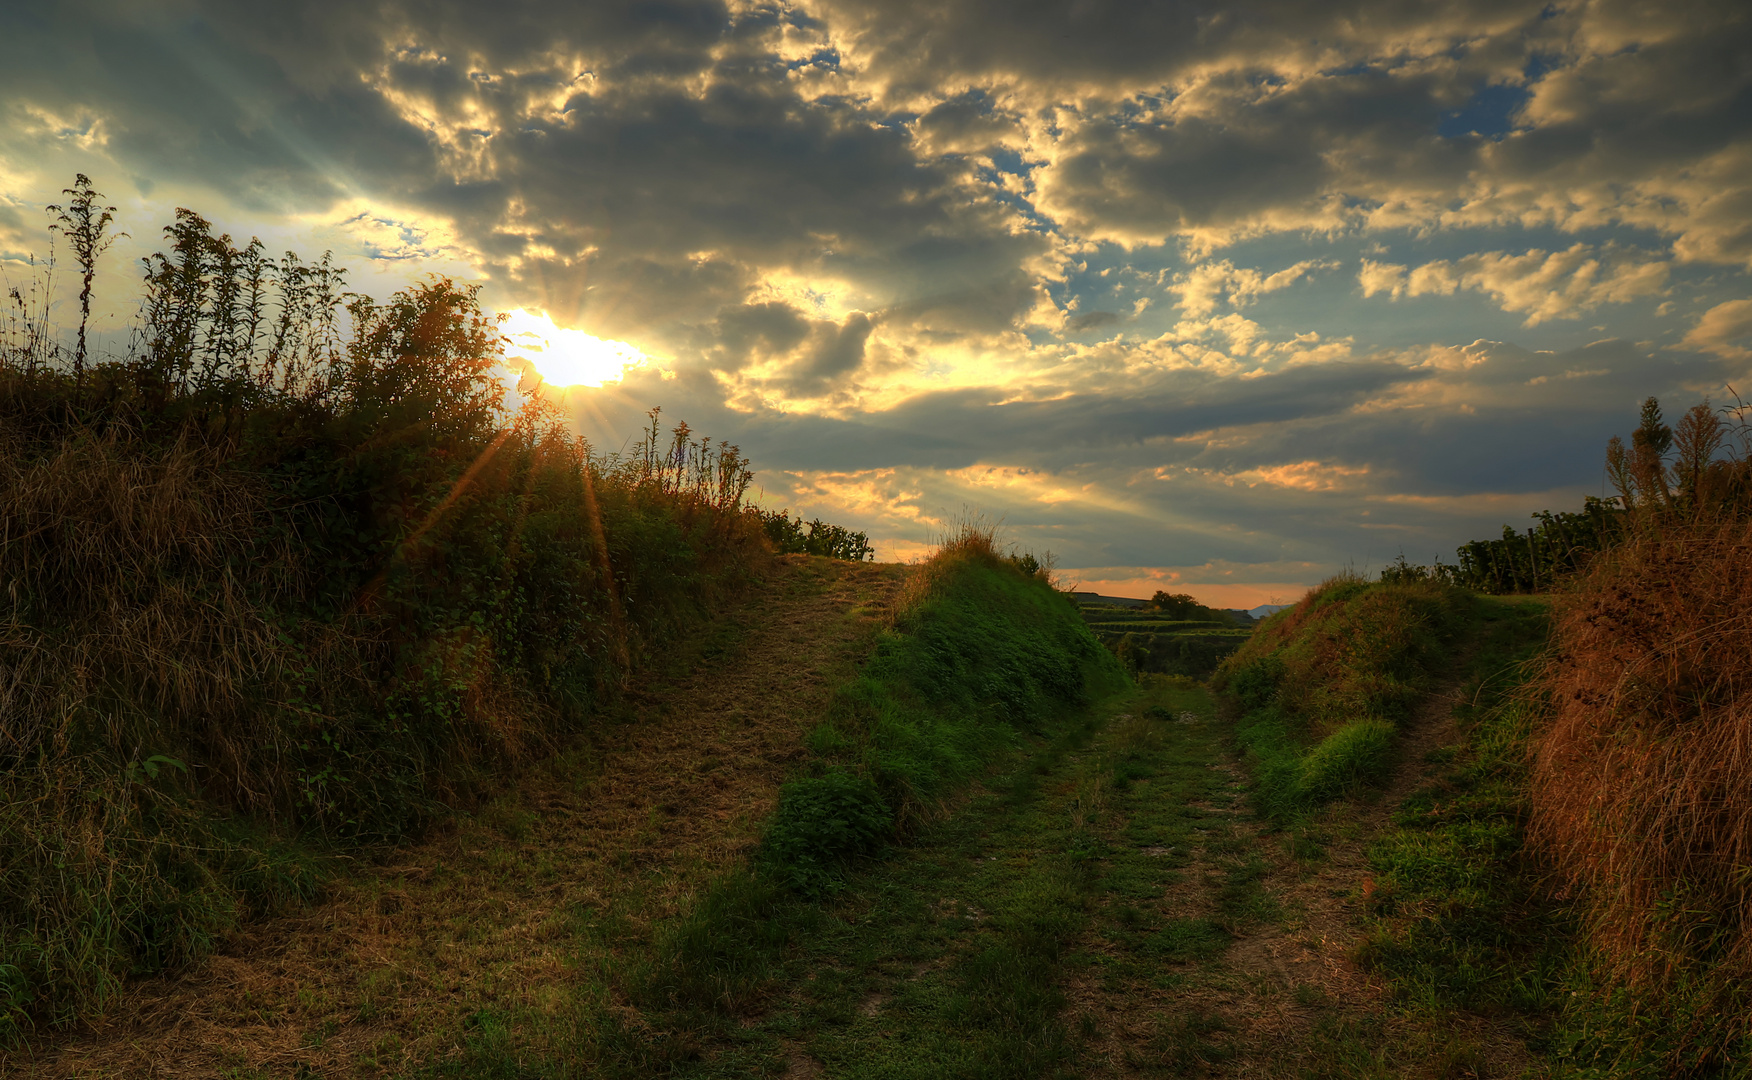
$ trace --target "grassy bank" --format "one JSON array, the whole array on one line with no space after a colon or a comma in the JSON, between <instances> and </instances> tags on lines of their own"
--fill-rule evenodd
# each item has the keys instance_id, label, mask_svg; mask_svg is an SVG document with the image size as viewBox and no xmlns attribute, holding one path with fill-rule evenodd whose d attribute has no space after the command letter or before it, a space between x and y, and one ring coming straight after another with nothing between
<instances>
[{"instance_id":1,"label":"grassy bank","mask_svg":"<svg viewBox=\"0 0 1752 1080\"><path fill-rule=\"evenodd\" d=\"M567 1024L528 1014L493 1017L491 1031L464 1033L468 1054L437 1069L439 1075L651 1075L698 1072L745 1075L764 1071L776 1044L749 1025L775 1005L798 972L818 956L854 882L906 858L899 856L967 798L969 786L1026 747L1064 745L1086 735L1091 704L1130 685L1111 655L1090 637L1073 606L1042 579L995 552L989 535L969 531L917 569L862 668L836 690L751 858L704 890L688 910L643 936L608 918L583 929L590 953L614 958L576 986ZM1018 1019L1000 1011L991 1018L994 1054ZM1035 964L1040 958L1022 950L988 958L991 965ZM1044 942L1026 916L1017 932ZM1013 1007L1039 1012L1040 1002Z\"/></svg>"},{"instance_id":2,"label":"grassy bank","mask_svg":"<svg viewBox=\"0 0 1752 1080\"><path fill-rule=\"evenodd\" d=\"M1267 618L1243 647L1225 661L1211 680L1236 722L1236 738L1255 772L1258 803L1263 814L1283 823L1322 803L1382 782L1395 762L1395 734L1436 679L1448 669L1447 651L1461 635L1473 603L1466 592L1433 580L1370 583L1354 576L1340 576L1315 588L1293 607Z\"/></svg>"},{"instance_id":3,"label":"grassy bank","mask_svg":"<svg viewBox=\"0 0 1752 1080\"><path fill-rule=\"evenodd\" d=\"M646 657L753 580L766 557L758 521L741 505L751 474L738 450L654 426L629 456L604 456L568 433L536 402L508 409L501 338L470 289L435 279L378 303L352 294L341 317L341 273L237 249L194 215L181 214L149 276L139 350L125 359L66 358L48 334L9 326L0 351L0 573L9 585L0 601L0 1040L101 1012L127 977L194 960L245 921L310 899L324 854L407 839L598 722ZM254 295L256 322L235 305Z\"/></svg>"}]
</instances>

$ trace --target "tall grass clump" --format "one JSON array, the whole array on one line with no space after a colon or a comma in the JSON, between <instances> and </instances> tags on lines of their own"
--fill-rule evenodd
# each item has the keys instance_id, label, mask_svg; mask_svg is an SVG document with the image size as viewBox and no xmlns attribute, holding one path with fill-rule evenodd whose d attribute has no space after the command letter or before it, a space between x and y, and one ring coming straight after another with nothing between
<instances>
[{"instance_id":1,"label":"tall grass clump","mask_svg":"<svg viewBox=\"0 0 1752 1080\"><path fill-rule=\"evenodd\" d=\"M1269 617L1217 671L1211 682L1237 717L1236 738L1253 760L1258 776L1257 796L1264 811L1281 819L1384 778L1390 766L1394 734L1411 713L1469 608L1465 593L1441 581L1429 578L1372 582L1347 573L1319 585L1292 607Z\"/></svg>"},{"instance_id":2,"label":"tall grass clump","mask_svg":"<svg viewBox=\"0 0 1752 1080\"><path fill-rule=\"evenodd\" d=\"M142 320L128 356L104 358L62 348L48 328L43 290L16 289L0 329L0 806L0 1037L98 1012L126 976L199 957L242 918L310 897L317 886L313 849L402 839L558 741L588 730L643 658L720 598L744 586L765 550L758 519L742 503L752 475L738 449L653 424L630 455L601 455L535 403L508 408L500 333L471 288L433 277L381 302L346 292L339 267L236 245L195 214L179 210L164 252L146 261ZM79 258L101 254L106 215L84 177L61 228L93 232Z\"/></svg>"},{"instance_id":3,"label":"tall grass clump","mask_svg":"<svg viewBox=\"0 0 1752 1080\"><path fill-rule=\"evenodd\" d=\"M1688 412L1674 431L1662 422L1658 404L1650 398L1630 449L1614 438L1607 461L1629 519L1626 539L1594 560L1556 599L1552 650L1539 685L1548 706L1532 745L1531 836L1555 866L1561 890L1575 894L1589 915L1590 992L1580 998L1569 1056L1602 1074L1737 1075L1752 1055L1752 734L1752 455L1707 403Z\"/></svg>"}]
</instances>

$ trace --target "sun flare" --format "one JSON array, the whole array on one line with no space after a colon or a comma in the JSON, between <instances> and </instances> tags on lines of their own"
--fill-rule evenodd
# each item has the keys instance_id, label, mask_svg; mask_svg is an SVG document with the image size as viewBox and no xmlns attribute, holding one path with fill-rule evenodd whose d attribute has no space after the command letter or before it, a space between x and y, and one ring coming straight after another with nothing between
<instances>
[{"instance_id":1,"label":"sun flare","mask_svg":"<svg viewBox=\"0 0 1752 1080\"><path fill-rule=\"evenodd\" d=\"M504 324L511 354L529 361L548 385L559 387L579 386L596 387L621 381L628 371L645 365L650 359L634 346L625 342L601 339L581 331L558 326L546 313L536 314L520 308L508 313Z\"/></svg>"}]
</instances>

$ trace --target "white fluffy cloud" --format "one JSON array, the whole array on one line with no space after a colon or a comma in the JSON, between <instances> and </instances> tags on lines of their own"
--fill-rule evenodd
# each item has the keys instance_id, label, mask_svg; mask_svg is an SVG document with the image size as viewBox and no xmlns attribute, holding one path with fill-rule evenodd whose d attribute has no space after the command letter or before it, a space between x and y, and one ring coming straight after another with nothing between
<instances>
[{"instance_id":1,"label":"white fluffy cloud","mask_svg":"<svg viewBox=\"0 0 1752 1080\"><path fill-rule=\"evenodd\" d=\"M1364 259L1358 277L1365 299L1383 293L1397 300L1401 296L1452 295L1463 289L1487 293L1505 311L1526 314L1526 327L1554 318L1575 318L1607 303L1621 303L1665 293L1670 275L1667 262L1636 252L1597 249L1588 244L1576 244L1563 251L1551 252L1535 249L1516 255L1498 251L1481 252L1453 260L1436 260L1412 268Z\"/></svg>"}]
</instances>

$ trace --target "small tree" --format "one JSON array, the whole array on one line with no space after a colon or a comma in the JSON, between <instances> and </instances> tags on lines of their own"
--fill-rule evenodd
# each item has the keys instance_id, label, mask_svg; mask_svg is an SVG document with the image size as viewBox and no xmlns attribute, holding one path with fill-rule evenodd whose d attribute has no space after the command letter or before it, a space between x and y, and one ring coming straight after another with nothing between
<instances>
[{"instance_id":1,"label":"small tree","mask_svg":"<svg viewBox=\"0 0 1752 1080\"><path fill-rule=\"evenodd\" d=\"M1167 618L1184 620L1208 617L1211 611L1188 593L1170 594L1164 591L1157 591L1147 603L1149 607L1159 611Z\"/></svg>"},{"instance_id":2,"label":"small tree","mask_svg":"<svg viewBox=\"0 0 1752 1080\"><path fill-rule=\"evenodd\" d=\"M74 186L62 191L70 198L66 205L49 205L46 209L56 215L56 220L49 228L66 236L81 274L80 313L75 352L75 379L82 382L87 352L87 331L97 260L122 233L106 235L117 207L97 205L102 196L93 189L91 181L86 175L78 173Z\"/></svg>"}]
</instances>

